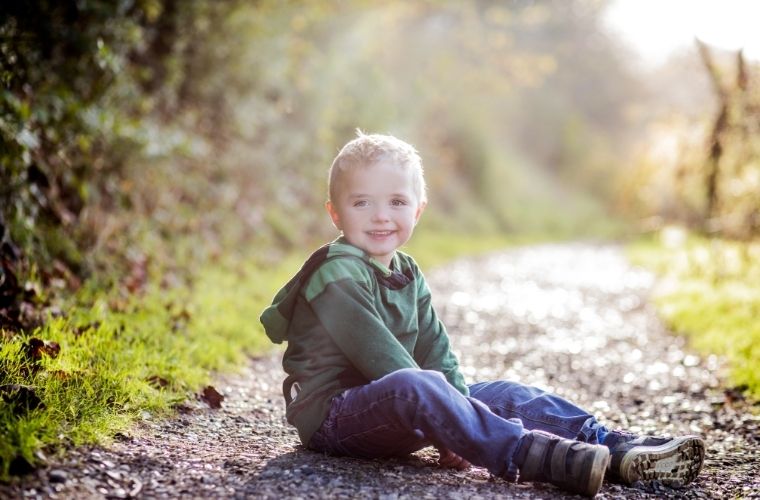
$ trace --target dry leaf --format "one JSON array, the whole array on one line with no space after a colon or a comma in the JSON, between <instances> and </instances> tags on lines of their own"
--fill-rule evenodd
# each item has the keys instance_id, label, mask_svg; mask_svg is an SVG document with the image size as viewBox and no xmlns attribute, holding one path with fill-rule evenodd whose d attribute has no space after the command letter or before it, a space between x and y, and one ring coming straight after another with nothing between
<instances>
[{"instance_id":1,"label":"dry leaf","mask_svg":"<svg viewBox=\"0 0 760 500\"><path fill-rule=\"evenodd\" d=\"M169 384L168 380L164 378L157 375L153 375L145 379L149 384L156 388L163 388L168 386Z\"/></svg>"},{"instance_id":2,"label":"dry leaf","mask_svg":"<svg viewBox=\"0 0 760 500\"><path fill-rule=\"evenodd\" d=\"M48 356L52 358L56 358L60 352L60 346L57 342L47 341L34 337L25 344L25 350L28 358L34 362L39 361L44 356Z\"/></svg>"},{"instance_id":3,"label":"dry leaf","mask_svg":"<svg viewBox=\"0 0 760 500\"><path fill-rule=\"evenodd\" d=\"M224 399L224 396L219 393L213 386L208 386L203 389L203 391L201 395L201 399L208 404L211 409L217 409L221 408L221 403Z\"/></svg>"}]
</instances>

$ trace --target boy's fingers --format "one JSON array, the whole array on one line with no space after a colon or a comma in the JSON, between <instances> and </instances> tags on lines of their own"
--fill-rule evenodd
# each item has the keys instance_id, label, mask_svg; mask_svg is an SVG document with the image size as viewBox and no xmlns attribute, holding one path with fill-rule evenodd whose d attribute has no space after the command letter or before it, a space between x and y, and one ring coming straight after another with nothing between
<instances>
[{"instance_id":1,"label":"boy's fingers","mask_svg":"<svg viewBox=\"0 0 760 500\"><path fill-rule=\"evenodd\" d=\"M454 468L460 470L464 470L468 469L471 465L470 463L458 455L451 451L447 449L439 449L439 459L438 461L440 465L449 468Z\"/></svg>"},{"instance_id":2,"label":"boy's fingers","mask_svg":"<svg viewBox=\"0 0 760 500\"><path fill-rule=\"evenodd\" d=\"M452 468L456 468L458 470L466 470L470 468L471 464L466 460L460 457L458 463Z\"/></svg>"},{"instance_id":3,"label":"boy's fingers","mask_svg":"<svg viewBox=\"0 0 760 500\"><path fill-rule=\"evenodd\" d=\"M456 457L458 458L453 459L445 464L441 464L447 467L459 470L465 470L470 467L470 463L460 457Z\"/></svg>"}]
</instances>

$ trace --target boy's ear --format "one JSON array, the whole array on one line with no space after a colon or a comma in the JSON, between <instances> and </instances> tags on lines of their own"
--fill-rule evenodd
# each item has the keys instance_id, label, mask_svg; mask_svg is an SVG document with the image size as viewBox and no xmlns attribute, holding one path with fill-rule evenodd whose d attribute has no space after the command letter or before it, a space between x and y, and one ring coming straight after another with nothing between
<instances>
[{"instance_id":1,"label":"boy's ear","mask_svg":"<svg viewBox=\"0 0 760 500\"><path fill-rule=\"evenodd\" d=\"M342 230L340 219L339 215L333 203L329 199L325 204L326 209L331 218L334 225L338 230Z\"/></svg>"},{"instance_id":2,"label":"boy's ear","mask_svg":"<svg viewBox=\"0 0 760 500\"><path fill-rule=\"evenodd\" d=\"M422 201L419 205L415 214L415 225L417 224L422 214L423 213L427 203Z\"/></svg>"}]
</instances>

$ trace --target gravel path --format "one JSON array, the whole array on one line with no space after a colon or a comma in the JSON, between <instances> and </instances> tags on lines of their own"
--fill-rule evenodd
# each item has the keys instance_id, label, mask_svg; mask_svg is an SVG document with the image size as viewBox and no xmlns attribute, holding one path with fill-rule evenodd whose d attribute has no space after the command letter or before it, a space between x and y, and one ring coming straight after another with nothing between
<instances>
[{"instance_id":1,"label":"gravel path","mask_svg":"<svg viewBox=\"0 0 760 500\"><path fill-rule=\"evenodd\" d=\"M682 339L668 335L646 299L654 280L649 273L629 267L617 247L580 244L535 246L475 259L464 259L428 274L439 312L448 328L468 381L504 378L541 386L573 400L595 413L609 425L646 433L698 433L707 439L707 457L701 477L682 491L652 485L630 488L608 483L597 498L715 498L760 497L760 418L757 410L720 385L721 361L713 357L700 357L684 348ZM0 498L124 498L128 497L271 498L561 498L567 496L551 486L506 483L492 478L483 468L457 472L437 468L435 451L424 450L404 459L368 461L324 456L301 448L294 430L285 423L281 389L280 353L254 360L242 375L220 379L214 385L226 396L221 409L212 410L200 402L187 403L174 420L154 422L147 414L142 424L110 446L72 450L63 458L10 485L0 485Z\"/></svg>"}]
</instances>

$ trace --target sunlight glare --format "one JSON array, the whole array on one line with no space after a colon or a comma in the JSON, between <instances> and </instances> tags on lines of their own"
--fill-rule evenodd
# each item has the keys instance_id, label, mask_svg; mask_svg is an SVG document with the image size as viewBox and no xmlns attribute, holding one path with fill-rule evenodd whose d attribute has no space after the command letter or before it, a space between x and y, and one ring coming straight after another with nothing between
<instances>
[{"instance_id":1,"label":"sunlight glare","mask_svg":"<svg viewBox=\"0 0 760 500\"><path fill-rule=\"evenodd\" d=\"M757 28L757 21L760 17L760 2L749 0L613 0L607 13L606 19L609 26L623 36L641 55L644 61L655 65L664 63L674 52L693 49L695 36L712 46L727 50L744 49L744 55L749 59L760 60L760 32Z\"/></svg>"}]
</instances>

